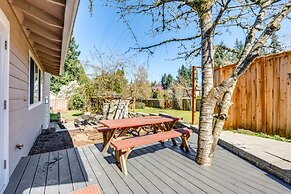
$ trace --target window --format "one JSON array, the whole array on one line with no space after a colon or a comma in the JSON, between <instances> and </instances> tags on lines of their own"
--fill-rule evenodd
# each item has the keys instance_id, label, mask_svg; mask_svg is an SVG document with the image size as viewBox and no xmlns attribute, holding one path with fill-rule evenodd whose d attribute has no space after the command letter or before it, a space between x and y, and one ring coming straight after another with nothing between
<instances>
[{"instance_id":1,"label":"window","mask_svg":"<svg viewBox=\"0 0 291 194\"><path fill-rule=\"evenodd\" d=\"M37 103L41 103L42 99L42 72L41 70L35 62L33 58L31 56L30 58L30 82L29 87L30 85L29 92L29 101L30 105L37 104Z\"/></svg>"}]
</instances>

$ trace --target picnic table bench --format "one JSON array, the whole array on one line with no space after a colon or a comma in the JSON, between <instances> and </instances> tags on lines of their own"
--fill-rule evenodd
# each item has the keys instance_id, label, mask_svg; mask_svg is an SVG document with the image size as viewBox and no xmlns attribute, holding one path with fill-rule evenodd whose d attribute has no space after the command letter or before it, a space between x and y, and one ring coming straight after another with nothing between
<instances>
[{"instance_id":1,"label":"picnic table bench","mask_svg":"<svg viewBox=\"0 0 291 194\"><path fill-rule=\"evenodd\" d=\"M182 143L180 147L186 151L187 152L189 152L189 147L188 140L190 136L191 132L192 131L186 128L182 128L180 129L172 130L164 132L154 134L131 138L120 140L112 141L111 144L113 147L115 151L115 156L117 163L124 175L128 174L126 165L126 161L130 153L134 148L139 146L146 145L170 139L178 137L181 137L182 141Z\"/></svg>"},{"instance_id":2,"label":"picnic table bench","mask_svg":"<svg viewBox=\"0 0 291 194\"><path fill-rule=\"evenodd\" d=\"M103 125L102 127L98 127L97 130L103 134L103 151L101 151L105 154L110 146L110 142L124 136L128 133L129 130L136 130L140 128L146 127L150 127L153 128L153 132L156 133L159 131L167 131L171 130L174 125L180 118L176 117L166 116L144 116L146 117L130 118L122 119L106 120L102 120L98 121ZM172 139L172 140L175 145L175 139Z\"/></svg>"},{"instance_id":3,"label":"picnic table bench","mask_svg":"<svg viewBox=\"0 0 291 194\"><path fill-rule=\"evenodd\" d=\"M111 145L115 150L115 155L117 163L123 173L127 175L126 161L130 152L136 147L153 143L158 142L162 142L171 138L173 145L177 146L176 138L181 136L182 142L181 147L187 151L189 151L188 140L191 134L191 130L184 128L174 130L173 128L174 124L181 118L169 116L161 115L159 116L147 116L143 117L122 119L108 120L103 120L99 121L103 126L97 128L98 131L103 133L103 153L105 154ZM138 130L146 127L152 128L152 134L129 138L126 136L130 130Z\"/></svg>"}]
</instances>

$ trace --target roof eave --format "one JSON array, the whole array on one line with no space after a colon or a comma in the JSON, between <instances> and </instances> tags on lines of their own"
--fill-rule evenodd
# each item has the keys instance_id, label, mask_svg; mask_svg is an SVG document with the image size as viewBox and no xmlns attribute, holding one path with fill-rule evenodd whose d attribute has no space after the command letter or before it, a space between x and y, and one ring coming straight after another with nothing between
<instances>
[{"instance_id":1,"label":"roof eave","mask_svg":"<svg viewBox=\"0 0 291 194\"><path fill-rule=\"evenodd\" d=\"M73 1L67 1L65 9L65 15L64 22L63 35L62 46L61 51L62 49L61 56L59 75L62 75L64 70L64 65L67 52L69 44L73 29L79 5L80 0L77 0Z\"/></svg>"}]
</instances>

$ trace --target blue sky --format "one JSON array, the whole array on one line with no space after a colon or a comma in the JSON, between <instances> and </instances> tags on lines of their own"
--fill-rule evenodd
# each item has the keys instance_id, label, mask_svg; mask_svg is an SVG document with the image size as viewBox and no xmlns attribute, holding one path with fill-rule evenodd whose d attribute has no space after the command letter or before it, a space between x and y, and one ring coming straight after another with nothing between
<instances>
[{"instance_id":1,"label":"blue sky","mask_svg":"<svg viewBox=\"0 0 291 194\"><path fill-rule=\"evenodd\" d=\"M126 25L122 20L118 20L119 16L116 12L116 10L102 5L104 1L95 0L94 12L91 18L88 8L88 0L81 0L74 29L74 35L79 46L79 50L81 51L80 60L85 61L91 59L90 52L96 47L100 52L111 53L128 57L132 56L134 53L132 52L125 55L124 53L128 50L129 47L134 47L136 43L133 38L132 34ZM148 58L146 53L141 53L131 58L138 64L145 63L148 65L149 73L149 77L151 81L161 81L161 76L165 73L170 73L176 77L178 68L186 62L183 60L170 60L176 57L176 53L178 52L177 45L170 45L168 46L162 46L155 50L154 55ZM147 18L140 15L140 16L131 17L127 18L131 21L131 26L137 37L141 46L145 46L156 43L166 37L172 37L174 34L166 34L155 38L145 35L149 27L151 21ZM228 32L224 32L223 35L215 40L218 44L222 40L229 46L233 46L235 39L239 37L243 39L245 36L243 32L236 29L231 29L232 33ZM289 37L289 47L291 44L291 37L290 20L283 22L280 32L279 30L279 35ZM186 37L195 33L195 29L188 29L178 34L179 36ZM200 56L190 63L193 65L200 66Z\"/></svg>"}]
</instances>

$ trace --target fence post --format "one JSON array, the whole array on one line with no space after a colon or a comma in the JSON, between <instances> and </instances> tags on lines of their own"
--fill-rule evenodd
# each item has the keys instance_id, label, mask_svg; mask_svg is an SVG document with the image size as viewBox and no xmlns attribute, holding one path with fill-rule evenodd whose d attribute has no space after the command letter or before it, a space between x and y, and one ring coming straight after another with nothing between
<instances>
[{"instance_id":1,"label":"fence post","mask_svg":"<svg viewBox=\"0 0 291 194\"><path fill-rule=\"evenodd\" d=\"M196 106L196 66L193 66L192 73L192 123L194 126L195 122L195 118Z\"/></svg>"}]
</instances>

